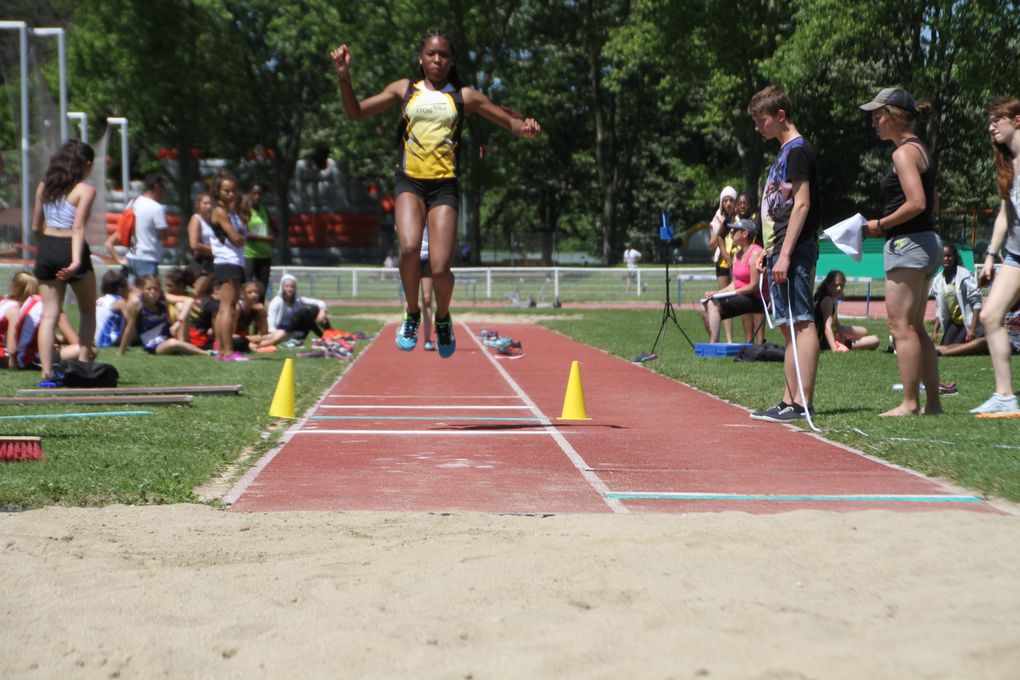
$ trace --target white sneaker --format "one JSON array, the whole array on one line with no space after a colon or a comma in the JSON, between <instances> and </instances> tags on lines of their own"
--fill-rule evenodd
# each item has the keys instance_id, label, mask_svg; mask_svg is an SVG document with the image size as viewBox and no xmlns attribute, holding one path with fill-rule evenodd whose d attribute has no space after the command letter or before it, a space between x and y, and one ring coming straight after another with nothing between
<instances>
[{"instance_id":1,"label":"white sneaker","mask_svg":"<svg viewBox=\"0 0 1020 680\"><path fill-rule=\"evenodd\" d=\"M991 397L979 406L970 410L971 414L999 414L1020 413L1020 407L1016 396L1012 395L1007 397L994 392Z\"/></svg>"}]
</instances>

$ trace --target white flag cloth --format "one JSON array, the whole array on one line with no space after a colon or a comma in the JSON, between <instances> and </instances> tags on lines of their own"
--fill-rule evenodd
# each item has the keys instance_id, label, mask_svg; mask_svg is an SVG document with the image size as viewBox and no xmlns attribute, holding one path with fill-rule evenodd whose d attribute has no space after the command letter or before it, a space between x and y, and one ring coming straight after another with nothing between
<instances>
[{"instance_id":1,"label":"white flag cloth","mask_svg":"<svg viewBox=\"0 0 1020 680\"><path fill-rule=\"evenodd\" d=\"M863 227L867 224L867 220L859 213L852 217L842 221L824 230L824 235L828 237L842 252L860 263L862 255Z\"/></svg>"}]
</instances>

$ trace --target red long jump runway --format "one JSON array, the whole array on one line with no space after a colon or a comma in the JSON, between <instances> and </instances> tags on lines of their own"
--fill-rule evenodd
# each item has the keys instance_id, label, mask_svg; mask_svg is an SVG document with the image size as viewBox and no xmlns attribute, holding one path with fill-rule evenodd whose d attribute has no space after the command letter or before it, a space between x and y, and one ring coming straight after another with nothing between
<instances>
[{"instance_id":1,"label":"red long jump runway","mask_svg":"<svg viewBox=\"0 0 1020 680\"><path fill-rule=\"evenodd\" d=\"M887 509L906 511L953 508L997 513L993 506L921 475L886 464L792 427L749 420L748 411L548 330L529 324L498 326L501 333L523 341L524 357L500 361L471 334L481 329L458 325L458 350L448 361L419 349L403 353L393 346L394 325L390 324L360 356L312 412L289 432L282 447L264 457L224 499L239 511L308 510L473 511L517 513L742 511L765 514L799 509L856 510ZM589 421L559 421L572 360L579 360Z\"/></svg>"}]
</instances>

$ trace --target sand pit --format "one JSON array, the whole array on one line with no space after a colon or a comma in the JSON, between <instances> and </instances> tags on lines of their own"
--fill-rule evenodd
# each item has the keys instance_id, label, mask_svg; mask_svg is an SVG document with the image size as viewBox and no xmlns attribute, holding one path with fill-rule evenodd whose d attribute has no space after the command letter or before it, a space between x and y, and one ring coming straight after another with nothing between
<instances>
[{"instance_id":1,"label":"sand pit","mask_svg":"<svg viewBox=\"0 0 1020 680\"><path fill-rule=\"evenodd\" d=\"M0 637L0 657L5 678L295 677L492 678L524 677L797 678L1013 678L1020 666L1020 518L963 512L835 514L803 511L775 516L727 514L616 516L524 516L357 513L239 514L198 506L55 508L0 516L0 574L4 635Z\"/></svg>"}]
</instances>

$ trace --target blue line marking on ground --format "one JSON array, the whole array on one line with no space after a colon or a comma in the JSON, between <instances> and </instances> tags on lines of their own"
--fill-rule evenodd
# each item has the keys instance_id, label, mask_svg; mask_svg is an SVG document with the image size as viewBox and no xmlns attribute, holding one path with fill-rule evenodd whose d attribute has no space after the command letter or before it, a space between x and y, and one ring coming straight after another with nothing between
<instances>
[{"instance_id":1,"label":"blue line marking on ground","mask_svg":"<svg viewBox=\"0 0 1020 680\"><path fill-rule=\"evenodd\" d=\"M0 416L0 420L29 419L77 418L95 417L104 416L124 416L147 415L153 415L155 412L147 411L116 411L114 412L96 412L80 413L46 414L18 415L10 416Z\"/></svg>"},{"instance_id":2,"label":"blue line marking on ground","mask_svg":"<svg viewBox=\"0 0 1020 680\"><path fill-rule=\"evenodd\" d=\"M310 418L314 420L390 420L401 421L410 420L433 421L483 421L487 422L496 421L507 421L518 422L522 421L537 422L544 422L545 419L533 417L472 417L450 416L377 416L373 415L357 416L345 416L317 415Z\"/></svg>"},{"instance_id":3,"label":"blue line marking on ground","mask_svg":"<svg viewBox=\"0 0 1020 680\"><path fill-rule=\"evenodd\" d=\"M658 500L711 500L734 501L803 501L838 502L904 502L927 503L981 503L983 499L971 496L913 495L782 495L748 494L678 493L632 492L611 492L605 495L611 498L637 500L647 499Z\"/></svg>"}]
</instances>

